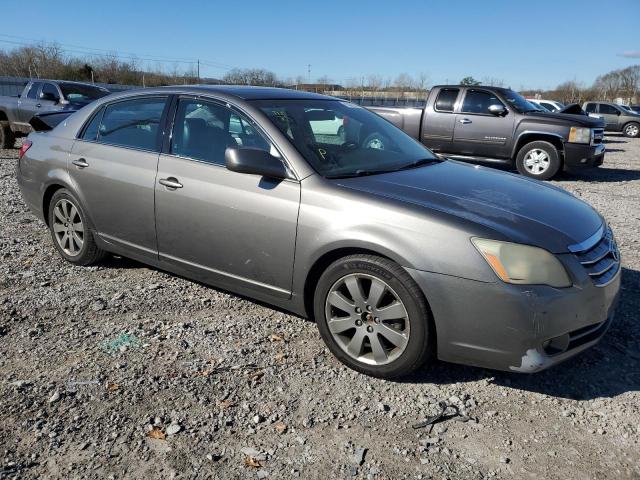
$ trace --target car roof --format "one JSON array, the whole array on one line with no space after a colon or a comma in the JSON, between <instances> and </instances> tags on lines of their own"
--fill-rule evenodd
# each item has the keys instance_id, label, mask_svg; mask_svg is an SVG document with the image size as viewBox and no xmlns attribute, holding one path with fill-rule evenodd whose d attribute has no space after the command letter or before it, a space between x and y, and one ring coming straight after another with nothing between
<instances>
[{"instance_id":1,"label":"car roof","mask_svg":"<svg viewBox=\"0 0 640 480\"><path fill-rule=\"evenodd\" d=\"M164 92L168 90L179 93L223 94L235 97L244 100L281 99L313 99L338 100L334 97L298 90L283 88L256 86L234 85L183 85L179 86L171 86L141 89L136 90L137 93L151 93Z\"/></svg>"}]
</instances>

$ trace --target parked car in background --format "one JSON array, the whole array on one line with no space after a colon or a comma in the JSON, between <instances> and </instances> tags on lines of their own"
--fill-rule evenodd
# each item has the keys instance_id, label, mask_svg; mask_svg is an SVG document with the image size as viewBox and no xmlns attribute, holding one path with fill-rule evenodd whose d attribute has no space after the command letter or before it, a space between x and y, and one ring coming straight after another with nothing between
<instances>
[{"instance_id":1,"label":"parked car in background","mask_svg":"<svg viewBox=\"0 0 640 480\"><path fill-rule=\"evenodd\" d=\"M607 102L594 101L583 103L583 110L591 116L596 116L602 118L605 123L605 130L613 132L622 132L625 136L635 138L640 137L640 113L626 109L619 105L611 102Z\"/></svg>"},{"instance_id":2,"label":"parked car in background","mask_svg":"<svg viewBox=\"0 0 640 480\"><path fill-rule=\"evenodd\" d=\"M335 98L298 91L256 87L192 86L147 89L110 96L71 116L48 133L30 133L21 150L16 172L24 201L48 225L55 248L64 259L79 266L95 263L107 252L134 258L147 264L279 306L314 319L327 346L343 363L360 372L381 377L397 377L418 369L432 358L521 372L535 372L562 361L599 342L612 321L620 286L621 261L610 227L592 207L560 188L501 172L442 159L385 120L363 108ZM331 118L347 118L344 142L337 142L314 127Z\"/></svg>"},{"instance_id":3,"label":"parked car in background","mask_svg":"<svg viewBox=\"0 0 640 480\"><path fill-rule=\"evenodd\" d=\"M77 110L94 100L105 96L111 93L107 89L90 84L76 82L38 79L31 81L26 85L22 93L16 97L0 96L0 148L12 148L16 137L23 136L34 130L30 122L36 114L41 114Z\"/></svg>"},{"instance_id":4,"label":"parked car in background","mask_svg":"<svg viewBox=\"0 0 640 480\"><path fill-rule=\"evenodd\" d=\"M566 106L561 102L552 100L538 99L529 99L528 97L527 101L543 107L547 110L553 112L558 112Z\"/></svg>"},{"instance_id":5,"label":"parked car in background","mask_svg":"<svg viewBox=\"0 0 640 480\"><path fill-rule=\"evenodd\" d=\"M408 133L431 149L453 159L472 162L514 167L523 175L542 180L551 179L558 171L602 165L605 149L603 142L604 125L602 121L587 116L542 112L517 93L509 89L483 86L474 87L451 85L447 86L437 86L431 89L424 109L410 108L368 107ZM385 139L372 137L369 141L384 149Z\"/></svg>"}]
</instances>

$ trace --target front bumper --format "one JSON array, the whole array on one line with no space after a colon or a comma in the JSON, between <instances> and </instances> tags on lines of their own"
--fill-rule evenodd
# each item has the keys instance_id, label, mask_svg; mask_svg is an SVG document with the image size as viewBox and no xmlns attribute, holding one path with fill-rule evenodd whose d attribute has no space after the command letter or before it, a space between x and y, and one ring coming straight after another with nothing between
<instances>
[{"instance_id":1,"label":"front bumper","mask_svg":"<svg viewBox=\"0 0 640 480\"><path fill-rule=\"evenodd\" d=\"M597 288L586 275L574 280L574 286L562 289L537 285L514 285L501 282L487 283L434 273L407 269L426 295L435 323L437 339L437 355L441 360L494 369L524 372L536 372L561 362L597 343L611 324L619 295L620 283L620 270L610 284Z\"/></svg>"},{"instance_id":2,"label":"front bumper","mask_svg":"<svg viewBox=\"0 0 640 480\"><path fill-rule=\"evenodd\" d=\"M566 170L574 170L582 168L596 167L603 164L605 152L605 144L594 145L571 143L564 143L564 166Z\"/></svg>"}]
</instances>

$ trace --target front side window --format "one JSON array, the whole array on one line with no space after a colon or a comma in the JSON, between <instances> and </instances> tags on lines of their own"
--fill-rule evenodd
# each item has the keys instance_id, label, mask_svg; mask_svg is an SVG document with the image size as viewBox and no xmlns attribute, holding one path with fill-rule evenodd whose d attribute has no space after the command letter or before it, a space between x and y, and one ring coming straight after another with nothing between
<instances>
[{"instance_id":1,"label":"front side window","mask_svg":"<svg viewBox=\"0 0 640 480\"><path fill-rule=\"evenodd\" d=\"M592 113L596 112L596 104L594 103L588 103L585 110L588 113Z\"/></svg>"},{"instance_id":2,"label":"front side window","mask_svg":"<svg viewBox=\"0 0 640 480\"><path fill-rule=\"evenodd\" d=\"M176 155L195 159L219 165L225 165L225 150L229 147L251 147L271 151L271 145L256 129L249 120L227 107L213 102L207 102L200 99L181 99L178 104L173 129L170 153Z\"/></svg>"},{"instance_id":3,"label":"front side window","mask_svg":"<svg viewBox=\"0 0 640 480\"><path fill-rule=\"evenodd\" d=\"M158 151L159 135L159 127L162 115L166 102L166 97L156 97L152 98L139 98L123 101L108 105L105 109L99 129L98 142L112 145L136 148L146 150Z\"/></svg>"},{"instance_id":4,"label":"front side window","mask_svg":"<svg viewBox=\"0 0 640 480\"><path fill-rule=\"evenodd\" d=\"M57 88L53 84L49 83L44 83L42 90L42 99L50 101L59 101L59 94Z\"/></svg>"},{"instance_id":5,"label":"front side window","mask_svg":"<svg viewBox=\"0 0 640 480\"><path fill-rule=\"evenodd\" d=\"M456 100L458 96L459 89L442 89L438 94L435 104L435 110L442 112L453 112Z\"/></svg>"},{"instance_id":6,"label":"front side window","mask_svg":"<svg viewBox=\"0 0 640 480\"><path fill-rule=\"evenodd\" d=\"M607 114L616 115L619 111L614 107L610 105L606 104L600 104L600 113L603 114Z\"/></svg>"},{"instance_id":7,"label":"front side window","mask_svg":"<svg viewBox=\"0 0 640 480\"><path fill-rule=\"evenodd\" d=\"M290 141L311 166L321 175L332 178L367 175L412 168L423 163L430 163L439 161L435 155L419 143L381 117L357 105L337 100L296 99L294 100L256 100L252 101Z\"/></svg>"},{"instance_id":8,"label":"front side window","mask_svg":"<svg viewBox=\"0 0 640 480\"><path fill-rule=\"evenodd\" d=\"M27 98L33 99L37 99L37 97L38 91L43 82L33 82L31 86L30 90L28 91Z\"/></svg>"},{"instance_id":9,"label":"front side window","mask_svg":"<svg viewBox=\"0 0 640 480\"><path fill-rule=\"evenodd\" d=\"M496 105L503 106L502 102L493 94L486 91L476 90L468 90L462 106L462 111L466 113L487 114L491 114L488 108L492 105Z\"/></svg>"}]
</instances>

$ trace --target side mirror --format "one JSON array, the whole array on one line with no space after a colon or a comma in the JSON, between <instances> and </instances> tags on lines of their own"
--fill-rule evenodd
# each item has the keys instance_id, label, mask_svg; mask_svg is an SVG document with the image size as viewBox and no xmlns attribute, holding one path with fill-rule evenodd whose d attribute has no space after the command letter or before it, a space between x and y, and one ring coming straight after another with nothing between
<instances>
[{"instance_id":1,"label":"side mirror","mask_svg":"<svg viewBox=\"0 0 640 480\"><path fill-rule=\"evenodd\" d=\"M252 174L277 179L283 179L288 177L286 169L282 161L264 150L256 148L244 147L245 148L228 147L225 152L225 166L231 171L239 173Z\"/></svg>"},{"instance_id":2,"label":"side mirror","mask_svg":"<svg viewBox=\"0 0 640 480\"><path fill-rule=\"evenodd\" d=\"M496 116L503 116L507 114L507 110L506 109L503 105L493 104L488 107L488 111L492 114Z\"/></svg>"}]
</instances>

